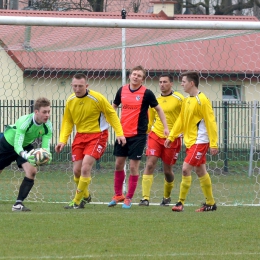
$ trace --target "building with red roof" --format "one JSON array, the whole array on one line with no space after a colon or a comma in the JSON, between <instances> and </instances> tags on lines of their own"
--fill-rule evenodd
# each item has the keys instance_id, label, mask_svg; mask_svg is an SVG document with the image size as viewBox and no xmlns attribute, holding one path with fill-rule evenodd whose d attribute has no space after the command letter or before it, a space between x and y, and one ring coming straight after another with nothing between
<instances>
[{"instance_id":1,"label":"building with red roof","mask_svg":"<svg viewBox=\"0 0 260 260\"><path fill-rule=\"evenodd\" d=\"M40 94L48 96L53 99L65 99L71 91L70 86L71 76L76 72L86 72L91 80L89 84L112 100L115 92L122 83L122 28L116 28L33 26L20 26L0 25L0 40L1 44L0 59L2 70L0 70L0 81L5 90L4 94L0 94L0 98L24 98L29 96L33 99ZM222 100L225 96L225 90L235 98L244 101L254 100L259 93L260 51L260 32L239 30L218 30L158 29L141 29L127 28L125 44L125 69L128 70L137 65L142 65L147 69L148 75L145 84L157 93L158 76L162 73L168 72L173 74L178 82L180 73L187 70L198 70L201 74L201 85L202 91L206 92L212 100ZM254 21L258 22L257 18L242 16L173 15L173 10L163 10L155 14L128 13L127 19L149 20L218 21ZM121 19L121 14L112 13L74 12L56 12L0 10L0 16L14 16L64 18L113 19ZM182 91L179 82L174 85L177 90Z\"/></svg>"}]
</instances>

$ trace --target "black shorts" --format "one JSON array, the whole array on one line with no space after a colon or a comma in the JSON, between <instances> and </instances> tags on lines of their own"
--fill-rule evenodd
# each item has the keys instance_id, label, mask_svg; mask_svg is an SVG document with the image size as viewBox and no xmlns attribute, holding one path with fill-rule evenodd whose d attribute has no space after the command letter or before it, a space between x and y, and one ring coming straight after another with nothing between
<instances>
[{"instance_id":1,"label":"black shorts","mask_svg":"<svg viewBox=\"0 0 260 260\"><path fill-rule=\"evenodd\" d=\"M2 170L6 167L10 165L13 161L16 161L19 168L22 168L22 164L28 161L26 160L16 153L13 146L8 143L5 138L3 134L0 138L0 170ZM32 144L30 144L22 149L26 150L24 151L29 151L33 149L34 148Z\"/></svg>"},{"instance_id":2,"label":"black shorts","mask_svg":"<svg viewBox=\"0 0 260 260\"><path fill-rule=\"evenodd\" d=\"M126 144L123 146L116 141L114 147L114 155L120 157L128 157L129 159L136 160L141 160L144 150L146 143L146 135L136 135L138 136L130 137L126 137Z\"/></svg>"}]
</instances>

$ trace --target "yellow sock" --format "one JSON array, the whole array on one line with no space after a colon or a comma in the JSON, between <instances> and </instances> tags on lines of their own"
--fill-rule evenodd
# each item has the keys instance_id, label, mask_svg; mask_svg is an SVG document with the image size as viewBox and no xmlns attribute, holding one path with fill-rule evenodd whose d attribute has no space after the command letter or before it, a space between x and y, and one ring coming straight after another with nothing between
<instances>
[{"instance_id":1,"label":"yellow sock","mask_svg":"<svg viewBox=\"0 0 260 260\"><path fill-rule=\"evenodd\" d=\"M74 181L76 184L76 186L78 186L79 180L81 178L77 178L74 174Z\"/></svg>"},{"instance_id":2,"label":"yellow sock","mask_svg":"<svg viewBox=\"0 0 260 260\"><path fill-rule=\"evenodd\" d=\"M190 176L182 176L182 181L180 187L179 201L184 205L185 200L187 196L189 189L191 185L192 177Z\"/></svg>"},{"instance_id":3,"label":"yellow sock","mask_svg":"<svg viewBox=\"0 0 260 260\"><path fill-rule=\"evenodd\" d=\"M83 197L86 198L90 197L89 196L89 192L87 188L86 188L83 193ZM81 178L77 178L75 175L74 177L74 181L76 184L76 186L78 186L79 180Z\"/></svg>"},{"instance_id":4,"label":"yellow sock","mask_svg":"<svg viewBox=\"0 0 260 260\"><path fill-rule=\"evenodd\" d=\"M170 182L167 182L165 179L164 181L164 198L169 198L171 196L171 192L174 186L174 181Z\"/></svg>"},{"instance_id":5,"label":"yellow sock","mask_svg":"<svg viewBox=\"0 0 260 260\"><path fill-rule=\"evenodd\" d=\"M153 181L153 175L143 175L142 182L142 191L143 199L145 199L149 200L150 198L150 194L151 188Z\"/></svg>"},{"instance_id":6,"label":"yellow sock","mask_svg":"<svg viewBox=\"0 0 260 260\"><path fill-rule=\"evenodd\" d=\"M200 182L200 185L204 195L206 199L206 204L210 205L214 205L215 203L215 201L213 197L212 186L211 179L208 173L201 177L199 178Z\"/></svg>"},{"instance_id":7,"label":"yellow sock","mask_svg":"<svg viewBox=\"0 0 260 260\"><path fill-rule=\"evenodd\" d=\"M86 190L87 190L88 196L87 194L87 198L89 196L88 187L91 181L91 177L83 177L81 176L79 180L79 181L76 192L75 196L73 201L77 204L79 204L84 195Z\"/></svg>"}]
</instances>

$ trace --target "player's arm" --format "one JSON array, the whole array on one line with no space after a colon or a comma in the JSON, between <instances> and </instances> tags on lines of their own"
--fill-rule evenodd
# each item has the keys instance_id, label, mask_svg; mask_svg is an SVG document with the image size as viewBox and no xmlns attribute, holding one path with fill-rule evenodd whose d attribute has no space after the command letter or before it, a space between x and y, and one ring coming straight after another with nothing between
<instances>
[{"instance_id":1,"label":"player's arm","mask_svg":"<svg viewBox=\"0 0 260 260\"><path fill-rule=\"evenodd\" d=\"M145 93L145 98L149 100L149 103L150 107L154 108L156 111L164 127L164 135L167 137L169 133L169 131L165 115L162 108L161 107L158 103L158 101L155 96L153 92L151 90L147 89Z\"/></svg>"},{"instance_id":2,"label":"player's arm","mask_svg":"<svg viewBox=\"0 0 260 260\"><path fill-rule=\"evenodd\" d=\"M46 151L50 152L50 145L52 137L53 132L52 127L52 125L50 121L47 121L46 125L45 123L45 126L47 129L46 133L42 136L42 148L48 150Z\"/></svg>"},{"instance_id":3,"label":"player's arm","mask_svg":"<svg viewBox=\"0 0 260 260\"><path fill-rule=\"evenodd\" d=\"M159 117L164 127L164 134L166 138L169 134L169 131L165 115L162 108L161 108L159 104L155 107L153 108L156 110Z\"/></svg>"},{"instance_id":4,"label":"player's arm","mask_svg":"<svg viewBox=\"0 0 260 260\"><path fill-rule=\"evenodd\" d=\"M25 154L22 152L25 152L23 148L23 145L25 137L26 131L31 123L31 120L26 117L22 117L17 120L15 125L16 129L14 139L14 144L13 142L14 149L16 153L23 157L22 155Z\"/></svg>"},{"instance_id":5,"label":"player's arm","mask_svg":"<svg viewBox=\"0 0 260 260\"><path fill-rule=\"evenodd\" d=\"M217 126L213 109L212 108L210 101L207 99L202 105L201 112L203 116L208 134L209 139L210 143L210 149L211 147L213 149L212 153L213 155L217 153L214 149L218 149L218 137Z\"/></svg>"},{"instance_id":6,"label":"player's arm","mask_svg":"<svg viewBox=\"0 0 260 260\"><path fill-rule=\"evenodd\" d=\"M47 150L49 154L49 159L48 164L50 164L52 160L52 155L50 151L50 145L52 137L53 132L52 129L52 125L50 121L47 121L46 125L45 123L45 127L47 127L47 133L43 135L42 140L42 148Z\"/></svg>"},{"instance_id":7,"label":"player's arm","mask_svg":"<svg viewBox=\"0 0 260 260\"><path fill-rule=\"evenodd\" d=\"M119 144L125 145L126 141L121 124L114 107L110 105L110 104L104 96L101 96L100 101L100 108L101 110L104 114L109 124L111 125L115 132L117 140Z\"/></svg>"},{"instance_id":8,"label":"player's arm","mask_svg":"<svg viewBox=\"0 0 260 260\"><path fill-rule=\"evenodd\" d=\"M155 121L155 110L153 108L149 108L148 115L149 113L149 120L148 125L147 134L150 132L153 125Z\"/></svg>"},{"instance_id":9,"label":"player's arm","mask_svg":"<svg viewBox=\"0 0 260 260\"><path fill-rule=\"evenodd\" d=\"M117 92L114 100L112 106L114 109L115 111L121 103L121 100L122 86Z\"/></svg>"},{"instance_id":10,"label":"player's arm","mask_svg":"<svg viewBox=\"0 0 260 260\"><path fill-rule=\"evenodd\" d=\"M62 121L62 123L60 133L59 143L61 143L66 144L69 137L73 129L74 124L73 121L71 113L68 107L68 102L65 107L64 114Z\"/></svg>"},{"instance_id":11,"label":"player's arm","mask_svg":"<svg viewBox=\"0 0 260 260\"><path fill-rule=\"evenodd\" d=\"M180 130L181 128L181 124L180 124L181 122L180 115L177 119L170 132L169 135L165 141L164 146L167 148L169 148L171 144L176 138L180 136L182 131Z\"/></svg>"},{"instance_id":12,"label":"player's arm","mask_svg":"<svg viewBox=\"0 0 260 260\"><path fill-rule=\"evenodd\" d=\"M182 108L180 113L171 130L170 133L165 142L164 145L166 148L170 147L171 143L178 137L183 133L183 118L184 104L182 104Z\"/></svg>"},{"instance_id":13,"label":"player's arm","mask_svg":"<svg viewBox=\"0 0 260 260\"><path fill-rule=\"evenodd\" d=\"M25 151L22 146L24 140L25 134L27 128L20 128L20 126L21 125L17 124L17 128L14 140L14 149L16 152L18 154L26 160L33 166L35 167L36 165L35 161L35 157L32 155L30 154L34 151L32 150L29 152Z\"/></svg>"}]
</instances>

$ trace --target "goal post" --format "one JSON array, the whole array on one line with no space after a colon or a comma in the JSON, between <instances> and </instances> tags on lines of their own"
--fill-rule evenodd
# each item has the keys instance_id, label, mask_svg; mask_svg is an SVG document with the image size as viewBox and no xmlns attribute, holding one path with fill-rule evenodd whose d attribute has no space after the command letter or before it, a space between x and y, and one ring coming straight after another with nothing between
<instances>
[{"instance_id":1,"label":"goal post","mask_svg":"<svg viewBox=\"0 0 260 260\"><path fill-rule=\"evenodd\" d=\"M200 91L204 92L212 102L218 127L220 153L214 157L207 155L207 169L212 179L214 196L218 205L260 205L259 137L260 129L259 111L260 87L259 83L260 67L260 22L198 21L103 19L5 16L0 16L0 134L4 131L5 126L14 123L22 114L30 112L30 103L40 96L48 97L52 103L51 119L54 131L51 147L53 154L52 165L40 167L33 189L28 197L28 201L56 202L69 202L74 195L75 187L73 179L71 157L71 143L74 131L62 154L55 154L54 149L58 139L65 101L72 91L70 84L72 76L78 72L84 72L88 77L89 88L100 92L112 103L116 92L127 80L126 71L139 64L146 68L147 74L144 84L158 96L160 92L158 85L159 76L163 73L171 73L174 78L174 89L185 95L180 85L180 73L187 70L197 70L200 74ZM111 128L106 152L93 168L90 192L94 203L107 203L113 194L114 163L113 148L115 136ZM0 174L0 201L14 201L24 174L14 163ZM155 172L151 195L151 204L159 205L163 195L164 176L162 170L162 165L159 161ZM187 204L198 205L204 200L197 177L194 173L192 184L187 200ZM174 168L175 182L171 197L173 202L178 200L182 163L185 156L184 147ZM133 200L136 204L142 198L141 179L145 164L145 155L141 162L139 183Z\"/></svg>"}]
</instances>

